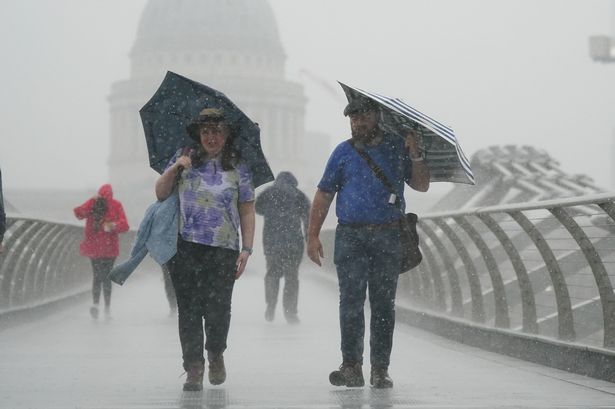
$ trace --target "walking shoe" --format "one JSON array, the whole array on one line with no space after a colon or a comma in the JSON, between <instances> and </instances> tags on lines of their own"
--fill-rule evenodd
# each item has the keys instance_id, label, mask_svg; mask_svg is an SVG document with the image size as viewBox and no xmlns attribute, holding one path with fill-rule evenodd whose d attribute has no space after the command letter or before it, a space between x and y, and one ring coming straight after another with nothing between
<instances>
[{"instance_id":1,"label":"walking shoe","mask_svg":"<svg viewBox=\"0 0 615 409\"><path fill-rule=\"evenodd\" d=\"M388 370L385 368L371 368L370 384L375 388L393 388L393 382L391 378L388 373Z\"/></svg>"},{"instance_id":2,"label":"walking shoe","mask_svg":"<svg viewBox=\"0 0 615 409\"><path fill-rule=\"evenodd\" d=\"M275 310L275 309L268 306L265 312L265 317L266 321L270 322L274 320Z\"/></svg>"},{"instance_id":3,"label":"walking shoe","mask_svg":"<svg viewBox=\"0 0 615 409\"><path fill-rule=\"evenodd\" d=\"M339 368L339 370L336 370L330 373L329 378L330 383L335 386L360 387L364 386L364 379L362 371L362 365L359 363L352 363L344 362Z\"/></svg>"},{"instance_id":4,"label":"walking shoe","mask_svg":"<svg viewBox=\"0 0 615 409\"><path fill-rule=\"evenodd\" d=\"M285 314L285 317L287 321L287 323L292 324L299 324L300 322L299 318L298 318L297 314Z\"/></svg>"},{"instance_id":5,"label":"walking shoe","mask_svg":"<svg viewBox=\"0 0 615 409\"><path fill-rule=\"evenodd\" d=\"M223 355L221 354L216 354L208 353L209 369L208 375L209 381L212 385L219 385L225 382L226 378L226 373Z\"/></svg>"},{"instance_id":6,"label":"walking shoe","mask_svg":"<svg viewBox=\"0 0 615 409\"><path fill-rule=\"evenodd\" d=\"M99 313L98 305L94 304L96 305L92 305L89 310L90 314L93 319L98 319Z\"/></svg>"},{"instance_id":7,"label":"walking shoe","mask_svg":"<svg viewBox=\"0 0 615 409\"><path fill-rule=\"evenodd\" d=\"M192 365L186 371L187 375L187 379L183 386L183 391L202 391L203 387L204 364L199 362Z\"/></svg>"}]
</instances>

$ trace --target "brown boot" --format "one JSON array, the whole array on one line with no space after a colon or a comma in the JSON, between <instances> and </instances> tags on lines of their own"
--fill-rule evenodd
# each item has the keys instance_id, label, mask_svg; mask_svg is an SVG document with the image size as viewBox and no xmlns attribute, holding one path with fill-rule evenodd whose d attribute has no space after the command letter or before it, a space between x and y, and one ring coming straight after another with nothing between
<instances>
[{"instance_id":1,"label":"brown boot","mask_svg":"<svg viewBox=\"0 0 615 409\"><path fill-rule=\"evenodd\" d=\"M208 375L209 381L212 385L219 385L225 382L226 378L226 372L225 368L224 359L222 353L208 353L209 369Z\"/></svg>"},{"instance_id":2,"label":"brown boot","mask_svg":"<svg viewBox=\"0 0 615 409\"><path fill-rule=\"evenodd\" d=\"M334 371L330 373L329 378L331 384L335 386L360 387L364 386L364 379L362 371L362 366L360 363L352 362L343 362L339 369Z\"/></svg>"},{"instance_id":3,"label":"brown boot","mask_svg":"<svg viewBox=\"0 0 615 409\"><path fill-rule=\"evenodd\" d=\"M370 384L375 388L384 389L393 387L393 382L391 378L388 373L388 370L385 368L371 368Z\"/></svg>"},{"instance_id":4,"label":"brown boot","mask_svg":"<svg viewBox=\"0 0 615 409\"><path fill-rule=\"evenodd\" d=\"M187 375L187 379L183 386L183 391L201 391L203 388L204 364L201 362L195 363L189 366L186 371Z\"/></svg>"}]
</instances>

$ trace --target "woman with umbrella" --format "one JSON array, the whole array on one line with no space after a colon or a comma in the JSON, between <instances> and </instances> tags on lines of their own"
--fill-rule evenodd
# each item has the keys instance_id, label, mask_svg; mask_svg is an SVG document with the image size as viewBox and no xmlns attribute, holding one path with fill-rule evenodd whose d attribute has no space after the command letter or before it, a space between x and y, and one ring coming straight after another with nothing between
<instances>
[{"instance_id":1,"label":"woman with umbrella","mask_svg":"<svg viewBox=\"0 0 615 409\"><path fill-rule=\"evenodd\" d=\"M240 129L227 117L223 108L205 108L187 128L188 134L197 144L197 148L188 152L184 149L178 150L156 183L156 197L163 201L177 189L180 205L180 224L176 255L169 261L168 266L177 297L179 324L179 333L183 356L183 366L188 374L183 390L201 390L204 371L204 347L207 352L209 383L216 385L223 383L227 377L223 356L225 350L231 315L231 300L234 283L243 273L252 250L255 224L254 191L251 173L234 148L233 141ZM241 230L241 247L239 244ZM204 345L203 320L205 336Z\"/></svg>"}]
</instances>

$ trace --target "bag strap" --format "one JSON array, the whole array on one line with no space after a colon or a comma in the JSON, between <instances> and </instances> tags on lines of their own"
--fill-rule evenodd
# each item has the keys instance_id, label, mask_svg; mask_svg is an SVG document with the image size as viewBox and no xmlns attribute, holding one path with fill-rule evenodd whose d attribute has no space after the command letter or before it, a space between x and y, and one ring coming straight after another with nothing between
<instances>
[{"instance_id":1,"label":"bag strap","mask_svg":"<svg viewBox=\"0 0 615 409\"><path fill-rule=\"evenodd\" d=\"M396 196L395 204L401 203L398 198L397 193L394 187L387 178L384 172L364 150L356 146L356 141L353 139L349 139L348 142L355 150L365 161L376 177L380 180L387 190L392 194ZM400 211L401 213L401 209L397 206Z\"/></svg>"}]
</instances>

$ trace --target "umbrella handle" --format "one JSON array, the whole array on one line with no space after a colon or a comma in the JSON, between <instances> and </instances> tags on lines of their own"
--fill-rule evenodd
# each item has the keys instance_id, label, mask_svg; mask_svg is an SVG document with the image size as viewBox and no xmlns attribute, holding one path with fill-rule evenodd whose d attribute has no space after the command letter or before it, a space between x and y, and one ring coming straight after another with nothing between
<instances>
[{"instance_id":1,"label":"umbrella handle","mask_svg":"<svg viewBox=\"0 0 615 409\"><path fill-rule=\"evenodd\" d=\"M193 149L189 147L183 147L180 156L190 156L192 153ZM184 168L183 166L179 166L178 169L178 173L177 171L178 177L179 177L184 170Z\"/></svg>"},{"instance_id":2,"label":"umbrella handle","mask_svg":"<svg viewBox=\"0 0 615 409\"><path fill-rule=\"evenodd\" d=\"M423 127L416 123L413 123L411 127L407 128L412 129L417 132L418 142L419 147L423 153L424 152L425 152L427 148L424 136L425 136Z\"/></svg>"}]
</instances>

